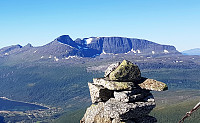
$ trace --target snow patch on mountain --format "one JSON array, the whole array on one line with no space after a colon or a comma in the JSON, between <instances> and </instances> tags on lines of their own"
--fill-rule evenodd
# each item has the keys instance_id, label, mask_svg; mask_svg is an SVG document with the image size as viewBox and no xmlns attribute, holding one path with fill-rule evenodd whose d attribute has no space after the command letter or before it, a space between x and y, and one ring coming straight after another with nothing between
<instances>
[{"instance_id":1,"label":"snow patch on mountain","mask_svg":"<svg viewBox=\"0 0 200 123\"><path fill-rule=\"evenodd\" d=\"M135 49L134 51L132 47L131 51L134 53L136 53Z\"/></svg>"},{"instance_id":2,"label":"snow patch on mountain","mask_svg":"<svg viewBox=\"0 0 200 123\"><path fill-rule=\"evenodd\" d=\"M104 50L104 48L101 54L107 54Z\"/></svg>"},{"instance_id":3,"label":"snow patch on mountain","mask_svg":"<svg viewBox=\"0 0 200 123\"><path fill-rule=\"evenodd\" d=\"M100 55L106 55L104 54L110 55L114 55L114 53L106 53L104 50L104 48L102 52ZM96 55L98 55L97 53Z\"/></svg>"},{"instance_id":4,"label":"snow patch on mountain","mask_svg":"<svg viewBox=\"0 0 200 123\"><path fill-rule=\"evenodd\" d=\"M69 59L78 58L78 56L67 56L69 57L65 57L65 59Z\"/></svg>"},{"instance_id":5,"label":"snow patch on mountain","mask_svg":"<svg viewBox=\"0 0 200 123\"><path fill-rule=\"evenodd\" d=\"M54 59L55 61L59 61L59 60L55 55Z\"/></svg>"},{"instance_id":6,"label":"snow patch on mountain","mask_svg":"<svg viewBox=\"0 0 200 123\"><path fill-rule=\"evenodd\" d=\"M164 50L164 53L169 53L169 51L168 50Z\"/></svg>"},{"instance_id":7,"label":"snow patch on mountain","mask_svg":"<svg viewBox=\"0 0 200 123\"><path fill-rule=\"evenodd\" d=\"M89 38L85 40L86 42L86 44L90 44L92 42L93 38Z\"/></svg>"},{"instance_id":8,"label":"snow patch on mountain","mask_svg":"<svg viewBox=\"0 0 200 123\"><path fill-rule=\"evenodd\" d=\"M9 55L9 53L5 53L4 55Z\"/></svg>"},{"instance_id":9,"label":"snow patch on mountain","mask_svg":"<svg viewBox=\"0 0 200 123\"><path fill-rule=\"evenodd\" d=\"M139 50L137 50L137 53L141 53L141 51Z\"/></svg>"}]
</instances>

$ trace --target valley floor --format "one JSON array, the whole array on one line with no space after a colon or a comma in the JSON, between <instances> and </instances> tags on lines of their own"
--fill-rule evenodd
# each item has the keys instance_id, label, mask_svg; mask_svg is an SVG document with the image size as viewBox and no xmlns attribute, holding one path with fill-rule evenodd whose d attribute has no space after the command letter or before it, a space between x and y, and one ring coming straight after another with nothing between
<instances>
[{"instance_id":1,"label":"valley floor","mask_svg":"<svg viewBox=\"0 0 200 123\"><path fill-rule=\"evenodd\" d=\"M31 62L17 64L6 62L4 64L0 64L0 97L7 97L10 99L26 102L36 103L47 105L51 107L61 108L58 113L49 117L38 119L36 120L44 122L47 118L51 118L47 121L51 121L57 118L54 123L77 123L82 118L86 108L91 104L91 101L87 82L92 81L92 78L102 77L104 73L102 71L106 68L108 64L124 59L125 57L112 59L110 58L102 59L88 59L83 62L78 60L77 64L72 64L72 59L67 63L61 62L57 63L53 63L45 61ZM172 62L177 60L177 59L171 57L170 59L166 57L157 59L150 58L146 59L139 57L130 57L130 61L136 63L141 68L142 76L158 80L164 82L169 86L169 90L164 92L153 92L157 105L157 107L152 111L151 115L155 116L158 119L159 123L171 123L176 122L184 116L186 112L193 108L200 99L200 82L199 78L200 74L199 57L194 59L192 55L191 58L196 61L192 62L186 62L185 57L178 59L178 61L185 61L183 62ZM198 123L199 118L198 111L190 118L186 122ZM0 115L12 119L14 115L13 113ZM18 120L23 121L23 118ZM197 64L193 62L199 62ZM40 114L39 112L34 114ZM0 117L1 122L2 117Z\"/></svg>"}]
</instances>

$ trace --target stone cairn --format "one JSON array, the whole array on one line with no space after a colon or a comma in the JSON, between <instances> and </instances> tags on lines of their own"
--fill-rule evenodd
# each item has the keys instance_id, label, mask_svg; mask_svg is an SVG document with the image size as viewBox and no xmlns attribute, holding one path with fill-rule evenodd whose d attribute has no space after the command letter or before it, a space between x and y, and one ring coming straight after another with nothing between
<instances>
[{"instance_id":1,"label":"stone cairn","mask_svg":"<svg viewBox=\"0 0 200 123\"><path fill-rule=\"evenodd\" d=\"M88 83L89 88L92 102L92 105L87 109L85 114L80 123L153 123L157 122L156 118L148 115L156 106L154 98L150 91L162 91L167 90L167 84L152 79L141 77L141 73L139 67L129 61L125 60L121 63L115 63L110 65L105 72L104 78L94 78L92 83Z\"/></svg>"}]
</instances>

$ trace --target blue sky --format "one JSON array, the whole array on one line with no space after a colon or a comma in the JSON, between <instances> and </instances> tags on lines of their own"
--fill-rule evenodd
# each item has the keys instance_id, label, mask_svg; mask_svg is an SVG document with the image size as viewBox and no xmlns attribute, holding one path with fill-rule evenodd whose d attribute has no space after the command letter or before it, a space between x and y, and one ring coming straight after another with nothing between
<instances>
[{"instance_id":1,"label":"blue sky","mask_svg":"<svg viewBox=\"0 0 200 123\"><path fill-rule=\"evenodd\" d=\"M173 45L180 51L195 48L200 48L200 0L0 0L0 48L6 46L17 44L24 45L30 43L34 46L40 46L48 43L63 34L68 34L72 39L96 36L117 36L137 38L145 39L159 43Z\"/></svg>"}]
</instances>

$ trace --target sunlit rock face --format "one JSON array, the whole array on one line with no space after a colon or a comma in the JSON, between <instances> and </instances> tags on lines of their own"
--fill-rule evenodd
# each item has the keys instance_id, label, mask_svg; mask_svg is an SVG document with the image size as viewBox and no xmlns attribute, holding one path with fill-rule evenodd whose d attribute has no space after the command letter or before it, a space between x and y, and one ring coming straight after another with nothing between
<instances>
[{"instance_id":1,"label":"sunlit rock face","mask_svg":"<svg viewBox=\"0 0 200 123\"><path fill-rule=\"evenodd\" d=\"M140 70L138 66L129 61L125 60L120 63L114 63L109 66L105 72L104 78L94 78L92 83L88 83L92 102L93 104L89 108L88 107L84 116L80 122L83 123L153 123L157 122L156 118L148 115L156 106L154 98L150 91L162 91L167 90L167 86L165 83L155 80L146 78L141 76Z\"/></svg>"},{"instance_id":2,"label":"sunlit rock face","mask_svg":"<svg viewBox=\"0 0 200 123\"><path fill-rule=\"evenodd\" d=\"M59 61L61 59L67 59L72 57L75 56L80 58L81 57L94 58L98 56L104 57L109 56L113 56L121 54L122 55L129 55L133 56L137 55L150 56L158 56L176 54L180 54L182 53L178 52L174 46L158 44L148 40L131 38L121 37L94 37L84 38L82 39L78 38L74 40L68 35L62 35L57 38L51 42L45 45L37 47L33 47L33 46L29 44L26 46L15 45L7 47L1 48L0 51L0 57L6 57L12 55L23 55L23 57L25 57L29 58L30 55L34 57L37 61L38 59L36 58L47 59L47 58L51 59L50 55L51 56L56 56L55 61Z\"/></svg>"},{"instance_id":3,"label":"sunlit rock face","mask_svg":"<svg viewBox=\"0 0 200 123\"><path fill-rule=\"evenodd\" d=\"M63 45L66 47L71 47L66 50L68 51L69 49L69 54L66 54L66 56L68 55L72 56L75 55L83 57L95 57L99 55L112 54L120 54L118 53L126 54L130 54L149 55L164 54L175 53L179 53L174 46L166 45L161 45L147 40L130 38L120 37L94 37L86 38L82 39L78 38L76 40L72 40L69 35L62 35L54 40L52 44L51 42L50 45L55 46ZM58 44L54 43L56 42L60 43Z\"/></svg>"}]
</instances>

